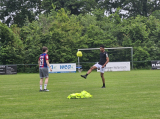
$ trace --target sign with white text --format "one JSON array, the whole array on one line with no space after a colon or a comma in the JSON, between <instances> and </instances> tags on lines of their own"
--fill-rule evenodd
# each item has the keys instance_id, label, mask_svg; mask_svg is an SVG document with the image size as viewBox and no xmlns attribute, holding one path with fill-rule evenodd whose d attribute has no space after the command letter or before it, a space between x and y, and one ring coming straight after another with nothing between
<instances>
[{"instance_id":1,"label":"sign with white text","mask_svg":"<svg viewBox=\"0 0 160 119\"><path fill-rule=\"evenodd\" d=\"M17 74L17 65L0 65L0 75L3 74Z\"/></svg>"},{"instance_id":2,"label":"sign with white text","mask_svg":"<svg viewBox=\"0 0 160 119\"><path fill-rule=\"evenodd\" d=\"M130 71L130 62L110 62L106 65L105 70L106 72L111 71ZM97 72L100 72L99 68L98 70L97 68Z\"/></svg>"},{"instance_id":3,"label":"sign with white text","mask_svg":"<svg viewBox=\"0 0 160 119\"><path fill-rule=\"evenodd\" d=\"M76 63L64 63L60 64L50 64L50 65L52 69L52 71L50 71L49 67L48 69L49 73L75 73L76 71Z\"/></svg>"},{"instance_id":4,"label":"sign with white text","mask_svg":"<svg viewBox=\"0 0 160 119\"><path fill-rule=\"evenodd\" d=\"M160 61L151 61L152 69L160 69Z\"/></svg>"}]
</instances>

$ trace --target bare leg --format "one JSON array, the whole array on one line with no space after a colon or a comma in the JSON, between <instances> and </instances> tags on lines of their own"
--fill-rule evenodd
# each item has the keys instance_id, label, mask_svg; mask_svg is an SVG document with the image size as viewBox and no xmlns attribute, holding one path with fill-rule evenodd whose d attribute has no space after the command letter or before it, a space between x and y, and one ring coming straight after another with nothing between
<instances>
[{"instance_id":1,"label":"bare leg","mask_svg":"<svg viewBox=\"0 0 160 119\"><path fill-rule=\"evenodd\" d=\"M40 81L40 90L42 90L43 80L43 78L41 78Z\"/></svg>"},{"instance_id":2,"label":"bare leg","mask_svg":"<svg viewBox=\"0 0 160 119\"><path fill-rule=\"evenodd\" d=\"M45 80L45 84L48 84L48 78L49 80L48 76Z\"/></svg>"},{"instance_id":3,"label":"bare leg","mask_svg":"<svg viewBox=\"0 0 160 119\"><path fill-rule=\"evenodd\" d=\"M45 79L44 89L47 89L48 80L49 78L48 77L46 78Z\"/></svg>"},{"instance_id":4,"label":"bare leg","mask_svg":"<svg viewBox=\"0 0 160 119\"><path fill-rule=\"evenodd\" d=\"M87 75L82 75L80 76L86 79L88 75L93 71L91 70L97 69L97 67L96 66L92 66L88 71L86 74Z\"/></svg>"},{"instance_id":5,"label":"bare leg","mask_svg":"<svg viewBox=\"0 0 160 119\"><path fill-rule=\"evenodd\" d=\"M92 71L93 70L98 68L96 66L92 66L88 71L87 74L90 74Z\"/></svg>"},{"instance_id":6,"label":"bare leg","mask_svg":"<svg viewBox=\"0 0 160 119\"><path fill-rule=\"evenodd\" d=\"M41 78L40 81L40 85L43 85L43 78Z\"/></svg>"},{"instance_id":7,"label":"bare leg","mask_svg":"<svg viewBox=\"0 0 160 119\"><path fill-rule=\"evenodd\" d=\"M102 73L100 74L102 79L103 85L104 88L105 86L105 82L104 73Z\"/></svg>"}]
</instances>

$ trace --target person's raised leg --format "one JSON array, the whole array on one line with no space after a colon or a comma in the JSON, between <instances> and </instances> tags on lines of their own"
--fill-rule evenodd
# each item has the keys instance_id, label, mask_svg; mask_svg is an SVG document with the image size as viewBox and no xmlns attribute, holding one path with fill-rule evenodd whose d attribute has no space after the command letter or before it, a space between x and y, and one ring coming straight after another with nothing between
<instances>
[{"instance_id":1,"label":"person's raised leg","mask_svg":"<svg viewBox=\"0 0 160 119\"><path fill-rule=\"evenodd\" d=\"M102 80L103 85L102 88L105 88L105 82L104 73L100 73Z\"/></svg>"},{"instance_id":2,"label":"person's raised leg","mask_svg":"<svg viewBox=\"0 0 160 119\"><path fill-rule=\"evenodd\" d=\"M96 66L92 66L88 71L86 74L87 75L82 75L80 76L86 79L88 75L93 71L91 70L97 69L97 67Z\"/></svg>"},{"instance_id":3,"label":"person's raised leg","mask_svg":"<svg viewBox=\"0 0 160 119\"><path fill-rule=\"evenodd\" d=\"M87 74L89 75L92 71L93 70L98 68L96 66L92 66L88 71Z\"/></svg>"}]
</instances>

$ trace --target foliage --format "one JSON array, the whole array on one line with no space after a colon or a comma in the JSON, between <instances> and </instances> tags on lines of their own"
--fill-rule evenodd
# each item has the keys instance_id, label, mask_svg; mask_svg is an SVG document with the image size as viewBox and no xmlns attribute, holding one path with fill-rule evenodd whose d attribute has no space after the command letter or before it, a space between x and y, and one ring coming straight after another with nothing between
<instances>
[{"instance_id":1,"label":"foliage","mask_svg":"<svg viewBox=\"0 0 160 119\"><path fill-rule=\"evenodd\" d=\"M23 45L23 42L20 40L18 35L13 32L9 27L4 24L0 22L0 64L14 64L21 63L23 59L24 52L23 47L24 49Z\"/></svg>"},{"instance_id":2,"label":"foliage","mask_svg":"<svg viewBox=\"0 0 160 119\"><path fill-rule=\"evenodd\" d=\"M53 4L55 5L54 9L57 11L63 8L72 15L79 15L83 14L83 15L92 13L97 16L97 20L101 19L101 18L104 14L105 13L110 15L114 13L115 13L115 11L119 9L120 14L120 18L136 17L138 15L149 17L152 14L158 17L158 11L160 8L160 4L159 0L1 0L0 3L0 21L1 19L3 23L5 23L9 26L13 24L17 24L19 28L20 27L24 26L25 21L27 18L30 23L36 19L37 20L40 14L49 14L53 8Z\"/></svg>"},{"instance_id":3,"label":"foliage","mask_svg":"<svg viewBox=\"0 0 160 119\"><path fill-rule=\"evenodd\" d=\"M160 35L160 20L153 16L146 17L138 15L137 17L131 17L127 19L121 19L120 13L120 9L117 9L114 14L107 16L103 15L104 9L96 9L88 14L82 15L74 15L67 12L63 8L56 10L56 6L52 5L53 9L51 10L49 14L41 14L38 20L31 22L27 18L22 29L16 25L12 25L9 29L4 23L0 23L0 34L1 38L0 45L1 58L0 63L3 64L13 64L17 63L32 64L37 64L38 57L42 53L41 50L42 46L47 46L49 49L49 56L50 62L55 63L77 62L76 51L80 48L91 48L95 47L98 48L100 44L104 44L107 47L134 47L134 61L141 61L156 60L160 59L160 43L159 39ZM110 61L130 61L130 51L121 51L109 54L110 58ZM79 60L86 62L93 62L98 61L98 56L99 52L94 51L92 52L84 53L82 58ZM83 66L89 68L90 64L88 64ZM149 64L141 64L142 67ZM134 65L134 67L139 67L139 65ZM97 58L94 57L97 56Z\"/></svg>"},{"instance_id":4,"label":"foliage","mask_svg":"<svg viewBox=\"0 0 160 119\"><path fill-rule=\"evenodd\" d=\"M87 13L93 10L98 5L98 1L100 0L43 0L42 3L42 5L46 11L44 12L49 13L50 13L50 11L52 8L52 4L53 4L57 7L54 9L59 10L62 8L63 8L71 12L71 14L78 15L82 13L82 14Z\"/></svg>"},{"instance_id":5,"label":"foliage","mask_svg":"<svg viewBox=\"0 0 160 119\"><path fill-rule=\"evenodd\" d=\"M152 13L153 12L160 9L160 4L159 0L102 0L104 1L100 1L100 6L106 9L110 14L114 13L115 9L119 8L120 7L122 11L126 13L121 13L121 16L126 17L136 17L137 15L146 16L146 17L151 15Z\"/></svg>"},{"instance_id":6,"label":"foliage","mask_svg":"<svg viewBox=\"0 0 160 119\"><path fill-rule=\"evenodd\" d=\"M1 0L0 3L0 11L1 15L0 13L0 18L2 21L2 22L7 24L8 26L12 24L16 24L20 27L22 27L24 24L27 17L31 23L32 22L41 11L42 10L40 6L41 4L41 0Z\"/></svg>"}]
</instances>

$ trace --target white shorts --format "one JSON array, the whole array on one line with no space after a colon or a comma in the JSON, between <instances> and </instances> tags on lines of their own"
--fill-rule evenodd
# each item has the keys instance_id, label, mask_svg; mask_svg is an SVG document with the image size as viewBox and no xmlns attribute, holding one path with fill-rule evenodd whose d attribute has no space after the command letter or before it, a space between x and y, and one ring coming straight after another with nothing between
<instances>
[{"instance_id":1,"label":"white shorts","mask_svg":"<svg viewBox=\"0 0 160 119\"><path fill-rule=\"evenodd\" d=\"M104 73L105 69L105 68L106 67L102 68L102 65L101 65L97 63L98 64L93 65L96 67L98 68L96 69L99 69L101 73Z\"/></svg>"}]
</instances>

